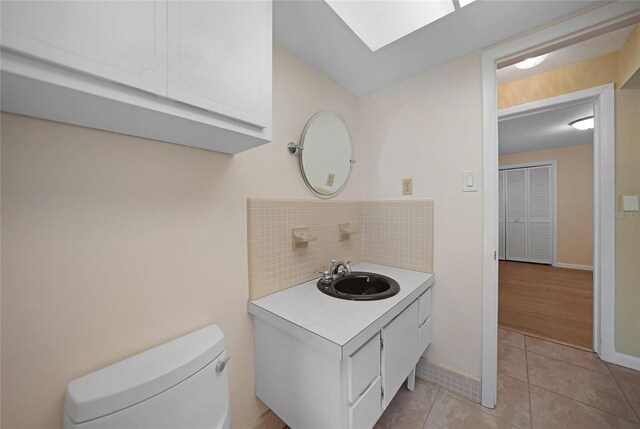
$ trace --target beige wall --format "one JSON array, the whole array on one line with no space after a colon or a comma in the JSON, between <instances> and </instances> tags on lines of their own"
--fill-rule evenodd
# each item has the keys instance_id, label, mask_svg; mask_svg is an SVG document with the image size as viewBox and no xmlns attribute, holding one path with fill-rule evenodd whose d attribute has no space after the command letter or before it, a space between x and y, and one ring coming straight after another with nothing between
<instances>
[{"instance_id":1,"label":"beige wall","mask_svg":"<svg viewBox=\"0 0 640 429\"><path fill-rule=\"evenodd\" d=\"M621 200L623 195L640 195L640 89L621 89L616 92L617 131L616 150L616 185L617 207L616 234L616 296L615 345L617 351L640 357L640 263L640 212L634 212L625 214L622 210ZM640 26L638 24L620 51L620 82L627 88L638 88L640 84Z\"/></svg>"},{"instance_id":2,"label":"beige wall","mask_svg":"<svg viewBox=\"0 0 640 429\"><path fill-rule=\"evenodd\" d=\"M481 67L479 55L471 55L362 98L360 106L361 141L366 142L362 147L362 187L364 199L402 199L401 182L403 178L413 178L414 197L434 199L434 268L436 283L433 294L433 341L427 352L428 360L476 377L481 375L482 236L482 192L462 193L462 169L477 169L481 176L482 160L482 144Z\"/></svg>"},{"instance_id":3,"label":"beige wall","mask_svg":"<svg viewBox=\"0 0 640 429\"><path fill-rule=\"evenodd\" d=\"M619 63L618 52L614 52L606 55L562 67L522 79L498 85L498 107L501 109L581 90L609 83L618 81L618 67Z\"/></svg>"},{"instance_id":4,"label":"beige wall","mask_svg":"<svg viewBox=\"0 0 640 429\"><path fill-rule=\"evenodd\" d=\"M623 212L622 195L640 195L640 89L624 89L617 92L617 108L616 185L617 204L616 235L616 315L615 328L616 336L615 343L617 351L640 357L640 212Z\"/></svg>"},{"instance_id":5,"label":"beige wall","mask_svg":"<svg viewBox=\"0 0 640 429\"><path fill-rule=\"evenodd\" d=\"M587 144L552 149L501 155L498 160L500 165L506 165L553 160L557 160L558 190L558 196L557 255L559 263L593 266L593 145Z\"/></svg>"},{"instance_id":6,"label":"beige wall","mask_svg":"<svg viewBox=\"0 0 640 429\"><path fill-rule=\"evenodd\" d=\"M600 57L574 64L513 82L500 85L498 89L499 107L504 108L593 87L612 82L616 84L616 178L618 207L617 208L616 236L616 349L621 352L640 356L640 270L638 262L640 258L640 217L624 216L621 211L621 196L639 194L640 150L640 110L637 89L620 89L623 83L626 87L638 84L635 80L640 72L640 26L636 26L623 46L619 51Z\"/></svg>"},{"instance_id":7,"label":"beige wall","mask_svg":"<svg viewBox=\"0 0 640 429\"><path fill-rule=\"evenodd\" d=\"M234 427L244 427L267 408L253 395L252 322L245 309L248 296L246 201L247 197L312 198L299 175L297 159L285 150L287 142L298 139L307 119L318 110L333 109L345 118L356 141L355 158L359 158L358 100L338 85L276 45L274 55L274 142L234 157L191 148L7 114L1 115L2 295L1 309L2 343L2 428L60 428L65 385L72 379L213 322L223 329L232 359L230 366L231 394ZM340 199L361 199L358 163Z\"/></svg>"},{"instance_id":8,"label":"beige wall","mask_svg":"<svg viewBox=\"0 0 640 429\"><path fill-rule=\"evenodd\" d=\"M640 24L638 24L628 38L623 46L620 50L619 61L619 81L622 87L637 87L640 83Z\"/></svg>"}]
</instances>

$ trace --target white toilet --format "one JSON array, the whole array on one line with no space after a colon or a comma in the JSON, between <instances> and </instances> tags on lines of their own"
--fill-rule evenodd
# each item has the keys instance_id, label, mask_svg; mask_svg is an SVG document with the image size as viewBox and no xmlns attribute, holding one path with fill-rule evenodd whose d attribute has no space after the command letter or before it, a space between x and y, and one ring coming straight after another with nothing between
<instances>
[{"instance_id":1,"label":"white toilet","mask_svg":"<svg viewBox=\"0 0 640 429\"><path fill-rule=\"evenodd\" d=\"M229 358L225 349L223 332L216 326L212 325L72 381L67 388L64 410L64 428L92 429L96 428L111 429L151 428L156 429L228 429L231 425L227 371L225 367Z\"/></svg>"}]
</instances>

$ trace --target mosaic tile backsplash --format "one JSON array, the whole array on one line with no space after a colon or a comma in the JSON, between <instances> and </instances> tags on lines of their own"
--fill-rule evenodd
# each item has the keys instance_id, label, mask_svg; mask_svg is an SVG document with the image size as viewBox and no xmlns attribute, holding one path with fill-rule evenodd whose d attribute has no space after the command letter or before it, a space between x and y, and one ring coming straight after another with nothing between
<instances>
[{"instance_id":1,"label":"mosaic tile backsplash","mask_svg":"<svg viewBox=\"0 0 640 429\"><path fill-rule=\"evenodd\" d=\"M433 202L428 200L384 201L367 202L357 201L284 200L276 199L248 199L247 205L248 226L249 296L253 300L304 282L316 277L315 272L327 269L331 259L349 260L354 264L364 261L428 272L433 272ZM307 246L294 248L292 244L292 228L307 227L316 240L309 242ZM346 223L359 232L341 240L339 225Z\"/></svg>"},{"instance_id":2,"label":"mosaic tile backsplash","mask_svg":"<svg viewBox=\"0 0 640 429\"><path fill-rule=\"evenodd\" d=\"M404 201L362 201L362 255L363 261L413 270L427 272L433 272L433 200L408 200Z\"/></svg>"}]
</instances>

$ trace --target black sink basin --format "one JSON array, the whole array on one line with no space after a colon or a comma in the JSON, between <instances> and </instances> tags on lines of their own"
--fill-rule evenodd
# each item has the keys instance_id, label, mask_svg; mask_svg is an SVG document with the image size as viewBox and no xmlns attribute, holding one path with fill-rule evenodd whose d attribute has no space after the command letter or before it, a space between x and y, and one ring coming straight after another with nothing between
<instances>
[{"instance_id":1,"label":"black sink basin","mask_svg":"<svg viewBox=\"0 0 640 429\"><path fill-rule=\"evenodd\" d=\"M349 274L342 275L330 283L324 283L321 278L317 284L318 289L324 293L331 296L343 299L361 301L385 299L395 295L400 291L400 286L395 280L386 276L380 274L365 272L353 272Z\"/></svg>"}]
</instances>

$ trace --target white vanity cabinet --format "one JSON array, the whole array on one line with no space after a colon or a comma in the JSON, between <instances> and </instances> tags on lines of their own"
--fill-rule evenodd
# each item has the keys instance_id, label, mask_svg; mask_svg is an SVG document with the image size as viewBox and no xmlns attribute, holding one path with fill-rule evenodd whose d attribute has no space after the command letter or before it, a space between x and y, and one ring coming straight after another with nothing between
<instances>
[{"instance_id":1,"label":"white vanity cabinet","mask_svg":"<svg viewBox=\"0 0 640 429\"><path fill-rule=\"evenodd\" d=\"M394 278L401 286L397 296L378 301L357 302L338 299L322 294L313 281L249 302L249 311L254 317L254 364L255 388L257 396L293 429L316 428L331 429L346 428L371 429L406 379L409 388L413 389L415 366L428 344L423 342L422 332L428 331L430 340L431 287L434 282L434 275L373 264L362 263L355 266L358 271L376 272Z\"/></svg>"},{"instance_id":2,"label":"white vanity cabinet","mask_svg":"<svg viewBox=\"0 0 640 429\"><path fill-rule=\"evenodd\" d=\"M271 141L272 67L272 21L270 1L235 2L158 0L150 1L55 1L4 1L0 2L2 110L15 113L233 154Z\"/></svg>"},{"instance_id":3,"label":"white vanity cabinet","mask_svg":"<svg viewBox=\"0 0 640 429\"><path fill-rule=\"evenodd\" d=\"M419 358L418 352L420 344L418 329L418 318L419 314L418 299L381 330L382 348L382 385L383 391L388 393L382 398L383 408L386 408L402 384L415 367Z\"/></svg>"}]
</instances>

